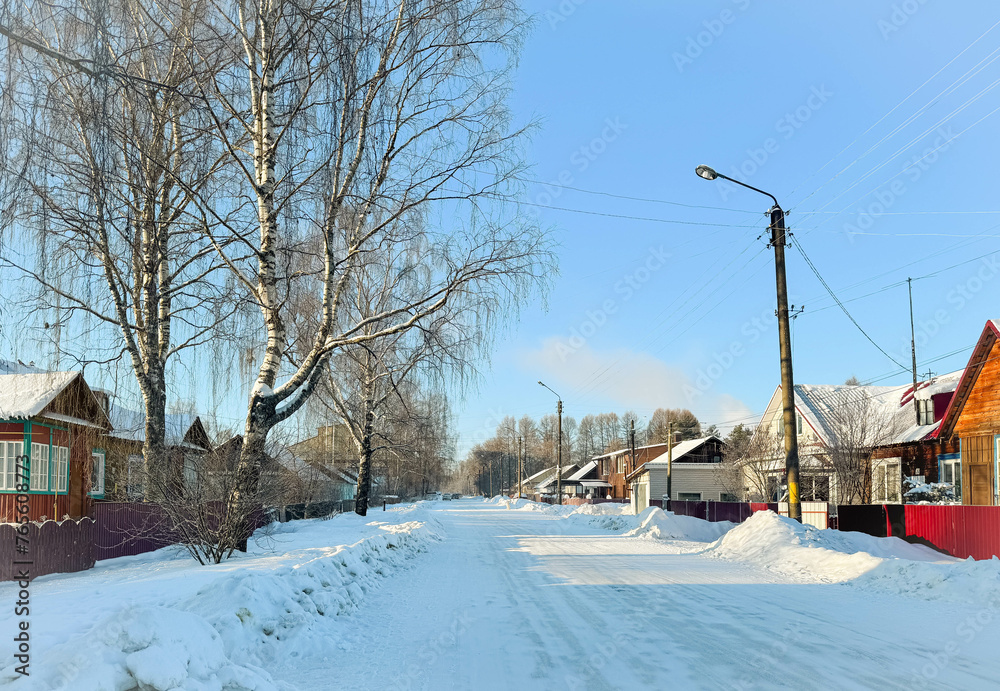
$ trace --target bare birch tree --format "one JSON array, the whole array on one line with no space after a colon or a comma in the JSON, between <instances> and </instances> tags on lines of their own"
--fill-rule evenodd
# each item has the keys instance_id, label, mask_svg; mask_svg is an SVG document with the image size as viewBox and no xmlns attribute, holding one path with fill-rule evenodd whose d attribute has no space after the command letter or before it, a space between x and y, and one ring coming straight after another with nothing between
<instances>
[{"instance_id":1,"label":"bare birch tree","mask_svg":"<svg viewBox=\"0 0 1000 691\"><path fill-rule=\"evenodd\" d=\"M829 403L829 407L824 416L824 422L829 429L828 461L836 479L838 502L848 504L871 504L873 490L871 461L875 448L892 442L907 426L906 408L895 412L877 395L858 385L839 389Z\"/></svg>"},{"instance_id":2,"label":"bare birch tree","mask_svg":"<svg viewBox=\"0 0 1000 691\"><path fill-rule=\"evenodd\" d=\"M505 203L515 199L515 177L521 167L516 153L524 131L511 128L505 97L524 22L513 0L405 0L365 3L317 0L238 2L216 1L211 17L190 45L192 78L212 117L215 134L241 178L222 208L239 210L233 218L222 218L217 203L202 207L226 228L226 235L213 235L217 250L260 315L253 345L262 351L249 402L238 482L229 502L230 519L239 521L251 509L258 486L262 450L270 429L298 411L324 378L330 356L339 349L415 328L450 304L474 296L486 329L527 289L541 283L550 260L545 235ZM424 293L367 320L345 326L338 316L351 277L365 255L400 245L419 246L419 269L425 273ZM319 286L316 327L307 350L294 349L286 298L303 279ZM310 271L292 270L291 256L311 245L319 248ZM222 238L234 239L253 256L246 262L222 246ZM221 53L226 70L212 68Z\"/></svg>"},{"instance_id":3,"label":"bare birch tree","mask_svg":"<svg viewBox=\"0 0 1000 691\"><path fill-rule=\"evenodd\" d=\"M4 251L3 262L30 277L38 288L33 306L57 310L51 326L58 340L65 327L112 336L104 365L123 357L137 382L145 413L144 459L147 472L165 469L166 374L169 361L180 351L203 342L226 317L210 278L216 266L203 220L191 200L212 198L212 179L219 171L219 162L205 138L200 103L185 92L190 47L187 38L205 6L198 2L150 5L133 0L77 1L49 4L29 4L20 16L4 14L0 33L11 41L6 48L22 74L15 153L5 164L23 172L23 191L14 216L22 228L20 251ZM94 361L94 354L76 353L78 362ZM165 483L149 481L146 487L163 487Z\"/></svg>"}]
</instances>

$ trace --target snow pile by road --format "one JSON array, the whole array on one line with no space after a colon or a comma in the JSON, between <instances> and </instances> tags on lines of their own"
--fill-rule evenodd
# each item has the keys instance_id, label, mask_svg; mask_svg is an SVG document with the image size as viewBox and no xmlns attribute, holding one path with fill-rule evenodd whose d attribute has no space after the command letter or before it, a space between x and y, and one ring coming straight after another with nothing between
<instances>
[{"instance_id":1,"label":"snow pile by road","mask_svg":"<svg viewBox=\"0 0 1000 691\"><path fill-rule=\"evenodd\" d=\"M934 562L951 559L927 547L911 544L897 538L878 538L861 533L819 529L780 516L770 511L756 512L746 521L731 530L704 552L708 556L745 561L810 582L834 583L857 579L890 560L903 560L903 563Z\"/></svg>"},{"instance_id":2,"label":"snow pile by road","mask_svg":"<svg viewBox=\"0 0 1000 691\"><path fill-rule=\"evenodd\" d=\"M569 505L555 505L528 500L523 498L511 499L504 497L496 497L487 501L487 503L503 506L510 510L528 511L584 523L602 529L618 532L632 529L636 525L630 504L610 502L597 504Z\"/></svg>"},{"instance_id":3,"label":"snow pile by road","mask_svg":"<svg viewBox=\"0 0 1000 691\"><path fill-rule=\"evenodd\" d=\"M693 517L677 515L672 512L666 512L657 507L649 507L633 518L636 525L633 529L626 533L624 537L639 537L666 540L676 540L700 542L713 542L736 525L730 522L711 522Z\"/></svg>"},{"instance_id":4,"label":"snow pile by road","mask_svg":"<svg viewBox=\"0 0 1000 691\"><path fill-rule=\"evenodd\" d=\"M66 632L52 645L39 648L32 667L31 688L126 691L130 690L261 691L279 688L263 668L277 655L277 646L291 645L296 654L324 659L336 651L339 628L335 616L352 611L378 582L440 537L420 506L360 517L352 513L326 520L297 521L273 527L268 539L274 549L253 549L251 553L214 566L202 567L170 550L103 562L94 571L33 583L32 598L47 605L32 621L32 630ZM89 596L80 585L90 579L106 584L138 585L89 599L87 612L77 612L70 628L60 618L60 606L82 608L77 598ZM135 584L121 575L115 578L116 561L123 575L132 577L137 566L152 575ZM16 678L11 664L0 672L0 685Z\"/></svg>"}]
</instances>

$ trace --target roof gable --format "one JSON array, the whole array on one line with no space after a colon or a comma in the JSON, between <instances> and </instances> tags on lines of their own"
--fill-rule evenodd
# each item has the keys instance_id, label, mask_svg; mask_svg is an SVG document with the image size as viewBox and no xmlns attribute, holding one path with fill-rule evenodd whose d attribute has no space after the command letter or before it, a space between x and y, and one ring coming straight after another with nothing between
<instances>
[{"instance_id":1,"label":"roof gable","mask_svg":"<svg viewBox=\"0 0 1000 691\"><path fill-rule=\"evenodd\" d=\"M985 368L991 361L991 355L1000 337L1000 322L996 320L988 320L975 346L943 418L936 436L942 439L949 439L954 436L955 430L966 404L976 388L979 377Z\"/></svg>"},{"instance_id":2,"label":"roof gable","mask_svg":"<svg viewBox=\"0 0 1000 691\"><path fill-rule=\"evenodd\" d=\"M59 420L105 428L110 426L108 419L93 393L79 372L69 372L24 371L20 373L0 375L0 419L28 419L52 414Z\"/></svg>"}]
</instances>

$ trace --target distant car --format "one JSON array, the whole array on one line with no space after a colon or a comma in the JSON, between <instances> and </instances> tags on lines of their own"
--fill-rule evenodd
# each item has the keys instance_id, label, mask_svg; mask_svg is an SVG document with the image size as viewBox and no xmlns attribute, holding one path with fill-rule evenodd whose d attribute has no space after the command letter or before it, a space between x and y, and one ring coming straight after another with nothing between
<instances>
[{"instance_id":1,"label":"distant car","mask_svg":"<svg viewBox=\"0 0 1000 691\"><path fill-rule=\"evenodd\" d=\"M450 500L452 499L452 495L448 493L445 493L440 497L444 500Z\"/></svg>"},{"instance_id":2,"label":"distant car","mask_svg":"<svg viewBox=\"0 0 1000 691\"><path fill-rule=\"evenodd\" d=\"M451 497L454 501L455 500L461 499L462 495L459 493L453 493Z\"/></svg>"},{"instance_id":3,"label":"distant car","mask_svg":"<svg viewBox=\"0 0 1000 691\"><path fill-rule=\"evenodd\" d=\"M439 492L429 492L425 494L424 499L428 501L441 500L443 495Z\"/></svg>"}]
</instances>

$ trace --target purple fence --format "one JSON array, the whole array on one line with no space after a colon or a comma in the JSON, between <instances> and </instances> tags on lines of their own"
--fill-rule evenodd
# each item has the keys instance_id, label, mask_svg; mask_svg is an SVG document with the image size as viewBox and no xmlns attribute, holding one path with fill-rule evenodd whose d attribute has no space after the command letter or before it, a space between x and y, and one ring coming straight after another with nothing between
<instances>
[{"instance_id":1,"label":"purple fence","mask_svg":"<svg viewBox=\"0 0 1000 691\"><path fill-rule=\"evenodd\" d=\"M27 569L31 579L53 573L82 571L93 567L95 562L95 551L93 546L94 522L87 517L78 521L66 520L61 522L27 523L28 531L26 536L18 533L18 526L13 524L0 524L0 580L19 580L19 570ZM26 564L17 562L31 562Z\"/></svg>"},{"instance_id":2,"label":"purple fence","mask_svg":"<svg viewBox=\"0 0 1000 691\"><path fill-rule=\"evenodd\" d=\"M675 500L670 502L671 509L675 514L694 517L714 522L727 521L735 523L740 523L746 520L756 511L767 510L778 512L778 504L774 503L711 502L701 501L679 501Z\"/></svg>"},{"instance_id":3,"label":"purple fence","mask_svg":"<svg viewBox=\"0 0 1000 691\"><path fill-rule=\"evenodd\" d=\"M123 556L136 555L156 550L178 542L179 538L170 520L159 505L150 503L118 502L94 502L92 513L96 523L94 534L94 550L96 558L100 560Z\"/></svg>"}]
</instances>

